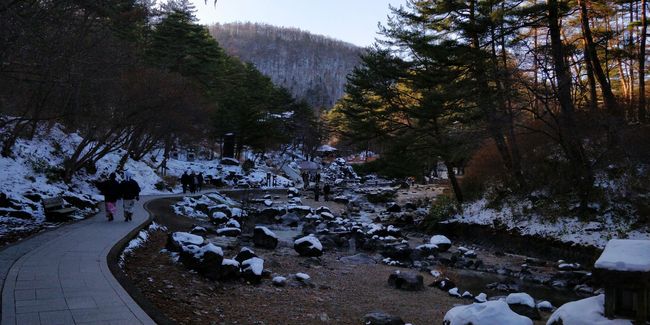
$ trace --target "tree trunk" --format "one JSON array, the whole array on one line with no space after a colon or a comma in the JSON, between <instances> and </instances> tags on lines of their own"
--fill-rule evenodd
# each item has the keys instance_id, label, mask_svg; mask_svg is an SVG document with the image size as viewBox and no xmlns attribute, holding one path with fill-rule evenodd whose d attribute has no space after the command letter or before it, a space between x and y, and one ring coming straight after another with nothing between
<instances>
[{"instance_id":1,"label":"tree trunk","mask_svg":"<svg viewBox=\"0 0 650 325\"><path fill-rule=\"evenodd\" d=\"M576 179L581 202L581 208L586 210L593 181L593 177L589 163L585 156L580 139L576 136L575 129L576 125L574 108L571 96L571 76L565 61L565 57L564 48L561 37L561 28L559 24L559 13L557 0L548 0L548 18L551 46L551 50L554 66L554 70L557 81L557 96L561 108L560 123L560 131L562 140L569 160Z\"/></svg>"},{"instance_id":2,"label":"tree trunk","mask_svg":"<svg viewBox=\"0 0 650 325\"><path fill-rule=\"evenodd\" d=\"M594 114L598 108L598 101L596 81L594 75L592 67L592 62L589 53L587 45L585 40L584 45L584 50L585 64L586 68L589 87L589 111Z\"/></svg>"},{"instance_id":3,"label":"tree trunk","mask_svg":"<svg viewBox=\"0 0 650 325\"><path fill-rule=\"evenodd\" d=\"M453 166L447 161L445 161L445 165L447 169L447 175L451 185L457 202L459 206L463 203L463 197L461 189L453 169Z\"/></svg>"},{"instance_id":4,"label":"tree trunk","mask_svg":"<svg viewBox=\"0 0 650 325\"><path fill-rule=\"evenodd\" d=\"M641 17L642 29L640 42L639 55L638 62L639 60L639 91L638 114L638 118L641 123L646 123L646 104L645 81L645 54L647 27L647 14L646 12L647 0L641 0Z\"/></svg>"}]
</instances>

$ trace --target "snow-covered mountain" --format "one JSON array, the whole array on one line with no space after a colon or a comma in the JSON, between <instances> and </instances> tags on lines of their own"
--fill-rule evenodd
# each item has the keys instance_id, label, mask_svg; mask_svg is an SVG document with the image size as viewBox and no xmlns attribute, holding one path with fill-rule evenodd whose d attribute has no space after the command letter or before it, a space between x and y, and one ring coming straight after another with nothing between
<instances>
[{"instance_id":1,"label":"snow-covered mountain","mask_svg":"<svg viewBox=\"0 0 650 325\"><path fill-rule=\"evenodd\" d=\"M346 77L360 61L359 57L363 49L354 45L322 36L313 34L294 28L277 27L265 24L240 23L218 24L209 27L211 33L228 53L237 57L244 61L253 63L262 73L270 77L275 84L285 87L297 98L303 99L315 107L320 108L330 108L344 93L344 86L346 82Z\"/></svg>"}]
</instances>

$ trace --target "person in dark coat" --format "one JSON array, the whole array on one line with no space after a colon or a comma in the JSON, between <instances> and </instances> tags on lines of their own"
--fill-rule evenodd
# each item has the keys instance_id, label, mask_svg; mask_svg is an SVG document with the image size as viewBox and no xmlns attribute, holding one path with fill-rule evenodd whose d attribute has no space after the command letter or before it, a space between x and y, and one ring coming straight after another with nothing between
<instances>
[{"instance_id":1,"label":"person in dark coat","mask_svg":"<svg viewBox=\"0 0 650 325\"><path fill-rule=\"evenodd\" d=\"M180 179L182 186L184 195L186 193L188 188L189 183L189 179L190 177L186 170L182 175Z\"/></svg>"},{"instance_id":2,"label":"person in dark coat","mask_svg":"<svg viewBox=\"0 0 650 325\"><path fill-rule=\"evenodd\" d=\"M196 174L192 171L189 176L189 181L188 186L189 184L189 189L190 193L195 193L198 181L197 182Z\"/></svg>"},{"instance_id":3,"label":"person in dark coat","mask_svg":"<svg viewBox=\"0 0 650 325\"><path fill-rule=\"evenodd\" d=\"M204 183L204 179L203 174L201 171L197 176L197 191L201 192Z\"/></svg>"},{"instance_id":4,"label":"person in dark coat","mask_svg":"<svg viewBox=\"0 0 650 325\"><path fill-rule=\"evenodd\" d=\"M329 201L329 197L331 190L331 188L329 184L327 182L323 187L324 201Z\"/></svg>"},{"instance_id":5,"label":"person in dark coat","mask_svg":"<svg viewBox=\"0 0 650 325\"><path fill-rule=\"evenodd\" d=\"M318 202L319 201L320 189L319 184L317 183L314 188L314 200Z\"/></svg>"},{"instance_id":6,"label":"person in dark coat","mask_svg":"<svg viewBox=\"0 0 650 325\"><path fill-rule=\"evenodd\" d=\"M113 221L114 217L117 213L117 209L116 202L121 196L120 184L117 182L115 173L111 173L108 180L106 180L100 184L99 188L102 195L104 195L105 201L105 206L106 214L108 221Z\"/></svg>"},{"instance_id":7,"label":"person in dark coat","mask_svg":"<svg viewBox=\"0 0 650 325\"><path fill-rule=\"evenodd\" d=\"M134 200L139 200L139 195L141 190L138 183L132 178L132 174L127 171L124 174L124 180L120 184L121 191L123 200L123 205L125 221L131 221L133 214Z\"/></svg>"}]
</instances>

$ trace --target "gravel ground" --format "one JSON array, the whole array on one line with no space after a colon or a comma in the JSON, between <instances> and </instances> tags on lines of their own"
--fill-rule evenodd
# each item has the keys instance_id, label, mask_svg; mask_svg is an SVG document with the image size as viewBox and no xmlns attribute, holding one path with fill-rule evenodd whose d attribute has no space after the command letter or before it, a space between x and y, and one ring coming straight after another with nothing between
<instances>
[{"instance_id":1,"label":"gravel ground","mask_svg":"<svg viewBox=\"0 0 650 325\"><path fill-rule=\"evenodd\" d=\"M337 259L348 254L341 252L328 252L318 261L301 257L291 248L279 247L275 250L253 249L265 262L265 269L276 275L282 275L289 279L287 286L279 288L272 285L269 277L258 285L250 285L239 281L222 283L209 280L171 260L170 255L160 252L166 241L166 233L156 232L150 236L150 240L126 259L124 269L126 275L142 294L171 320L179 324L361 324L361 318L367 313L379 310L402 317L405 322L415 324L441 324L445 313L455 305L471 302L450 297L447 293L427 286L424 291L412 292L397 290L386 285L389 275L397 269L403 272L407 270L381 264L371 265L349 265L341 262ZM157 223L167 226L170 231L188 231L198 220L176 216L170 207L175 199L162 199L151 202L148 207L153 214ZM298 272L308 273L311 277L312 285L301 284L291 277ZM424 277L425 286L434 280L429 274L421 273ZM225 250L226 257L233 257L239 249ZM309 200L302 200L307 205L317 204ZM541 321L534 324L545 324Z\"/></svg>"}]
</instances>

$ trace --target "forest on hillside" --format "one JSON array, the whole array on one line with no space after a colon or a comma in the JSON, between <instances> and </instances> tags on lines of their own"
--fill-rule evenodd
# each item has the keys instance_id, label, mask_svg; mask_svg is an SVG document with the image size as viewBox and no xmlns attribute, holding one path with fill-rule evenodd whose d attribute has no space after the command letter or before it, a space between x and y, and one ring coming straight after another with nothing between
<instances>
[{"instance_id":1,"label":"forest on hillside","mask_svg":"<svg viewBox=\"0 0 650 325\"><path fill-rule=\"evenodd\" d=\"M95 163L107 154L121 150L125 152L121 165L128 159L139 160L155 148L164 148L165 155L159 166L164 169L167 157L174 148L199 145L216 151L225 133L235 133L237 155L246 147L258 152L264 152L297 138L304 139L311 134L315 120L310 106L293 98L286 89L277 86L253 66L225 53L205 27L198 24L191 3L186 0L170 0L158 5L150 1L122 0L106 2L78 1L28 1L5 1L0 6L0 114L0 154L11 158L17 139L33 139L43 127L63 126L66 132L77 134L82 140L73 152L65 152L65 163L52 172L68 182L80 169L93 173Z\"/></svg>"},{"instance_id":2,"label":"forest on hillside","mask_svg":"<svg viewBox=\"0 0 650 325\"><path fill-rule=\"evenodd\" d=\"M508 200L524 206L522 214L543 210L549 215L618 216L628 219L638 216L643 224L650 220L649 194L650 132L647 108L647 0L609 1L480 1L474 0L449 2L413 0L406 7L394 9L390 21L380 31L387 40L363 56L363 63L350 75L345 96L326 117L340 142L359 149L380 151L382 158L363 168L400 177L415 176L422 180L437 163L446 165L454 198L459 203L485 197L488 206L499 207ZM452 171L466 168L467 173L460 178Z\"/></svg>"},{"instance_id":3,"label":"forest on hillside","mask_svg":"<svg viewBox=\"0 0 650 325\"><path fill-rule=\"evenodd\" d=\"M252 23L232 23L228 24L217 24L209 26L210 32L228 53L246 62L250 62L264 74L270 77L273 82L288 89L297 98L304 100L311 105L318 108L331 108L338 99L342 97L347 76L360 61L359 57L363 50L351 44L314 34L294 28L277 27L266 24Z\"/></svg>"}]
</instances>

